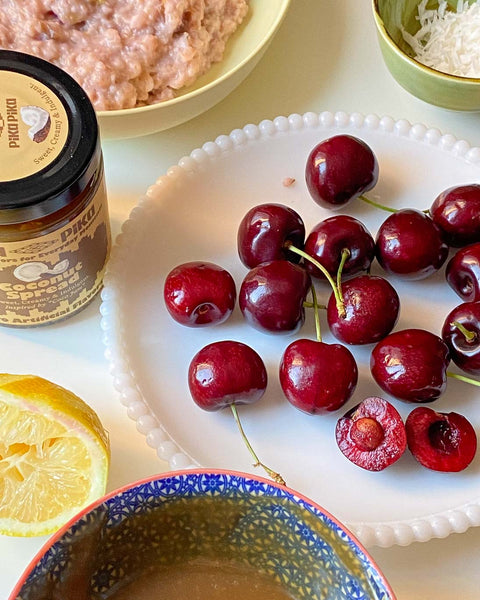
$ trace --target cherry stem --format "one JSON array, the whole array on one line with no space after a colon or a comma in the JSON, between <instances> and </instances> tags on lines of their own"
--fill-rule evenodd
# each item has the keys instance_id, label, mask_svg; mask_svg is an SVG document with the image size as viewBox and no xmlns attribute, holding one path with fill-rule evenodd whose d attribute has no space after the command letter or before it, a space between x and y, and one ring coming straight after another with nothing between
<instances>
[{"instance_id":1,"label":"cherry stem","mask_svg":"<svg viewBox=\"0 0 480 600\"><path fill-rule=\"evenodd\" d=\"M375 207L388 212L394 213L398 212L398 209L397 209L383 205L372 200L363 195L361 195L357 198L368 204ZM426 209L422 210L423 213L429 215L430 213L430 209Z\"/></svg>"},{"instance_id":2,"label":"cherry stem","mask_svg":"<svg viewBox=\"0 0 480 600\"><path fill-rule=\"evenodd\" d=\"M342 279L343 269L346 262L351 255L351 254L348 248L343 248L341 255L341 259L337 273L337 287L339 295L342 300L342 305L344 306L343 300L342 285Z\"/></svg>"},{"instance_id":3,"label":"cherry stem","mask_svg":"<svg viewBox=\"0 0 480 600\"><path fill-rule=\"evenodd\" d=\"M316 291L314 285L312 285L311 290L313 301L314 315L317 341L322 342L321 329L319 315L319 304L318 306Z\"/></svg>"},{"instance_id":4,"label":"cherry stem","mask_svg":"<svg viewBox=\"0 0 480 600\"><path fill-rule=\"evenodd\" d=\"M319 262L311 256L302 250L294 246L290 241L285 241L285 247L289 250L298 255L302 257L318 268L322 273L330 284L332 288L336 301L337 309L339 313L339 316L344 317L345 315L345 309L343 304L343 300L335 283L335 282L325 267Z\"/></svg>"},{"instance_id":5,"label":"cherry stem","mask_svg":"<svg viewBox=\"0 0 480 600\"><path fill-rule=\"evenodd\" d=\"M243 429L238 413L235 403L230 405L235 420L239 429L241 435L248 449L254 460L254 467L262 467L265 471L275 482L285 486L286 484L284 480L279 473L274 471L265 465L259 460L248 439Z\"/></svg>"},{"instance_id":6,"label":"cherry stem","mask_svg":"<svg viewBox=\"0 0 480 600\"><path fill-rule=\"evenodd\" d=\"M480 387L480 381L455 373L451 372L447 372L446 374L450 377L469 384Z\"/></svg>"},{"instance_id":7,"label":"cherry stem","mask_svg":"<svg viewBox=\"0 0 480 600\"><path fill-rule=\"evenodd\" d=\"M469 330L461 323L457 321L453 321L450 325L456 328L462 333L465 338L466 342L473 342L476 338L477 337L476 333Z\"/></svg>"},{"instance_id":8,"label":"cherry stem","mask_svg":"<svg viewBox=\"0 0 480 600\"><path fill-rule=\"evenodd\" d=\"M375 207L388 212L394 213L398 212L397 209L391 208L376 202L370 199L363 195L360 195L358 198L368 204Z\"/></svg>"},{"instance_id":9,"label":"cherry stem","mask_svg":"<svg viewBox=\"0 0 480 600\"><path fill-rule=\"evenodd\" d=\"M313 302L304 301L302 305L306 308L314 308L314 306L315 306ZM326 309L327 307L326 305L322 304L317 304L317 308L320 309Z\"/></svg>"}]
</instances>

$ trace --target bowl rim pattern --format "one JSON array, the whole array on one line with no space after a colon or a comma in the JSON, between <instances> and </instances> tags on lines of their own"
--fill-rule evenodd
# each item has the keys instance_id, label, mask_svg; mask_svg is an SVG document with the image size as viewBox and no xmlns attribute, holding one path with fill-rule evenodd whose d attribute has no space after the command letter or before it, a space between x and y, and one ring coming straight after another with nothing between
<instances>
[{"instance_id":1,"label":"bowl rim pattern","mask_svg":"<svg viewBox=\"0 0 480 600\"><path fill-rule=\"evenodd\" d=\"M177 480L177 483L191 478L197 484L202 486L202 490L208 488L206 495L222 495L220 487L212 486L210 480L221 478L224 484L234 483L234 487L240 483L252 490L252 495L262 495L262 489L266 497L279 497L290 501L318 517L346 543L365 568L366 577L380 594L379 600L396 600L393 590L373 558L352 532L333 515L319 504L297 491L266 478L239 471L224 469L195 468L164 472L145 477L112 490L80 511L46 541L30 562L10 595L8 600L18 600L18 595L30 576L42 563L64 536L82 524L94 510L112 503L118 498L138 489L146 487L153 483L166 483L167 492L163 495L167 498L175 496L175 486L170 487L170 480Z\"/></svg>"}]
</instances>

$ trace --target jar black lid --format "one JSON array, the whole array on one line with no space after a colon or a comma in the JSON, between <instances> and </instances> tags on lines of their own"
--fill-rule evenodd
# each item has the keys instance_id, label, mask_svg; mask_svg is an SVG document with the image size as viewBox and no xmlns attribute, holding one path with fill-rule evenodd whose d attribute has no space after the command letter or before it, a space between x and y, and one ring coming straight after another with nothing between
<instances>
[{"instance_id":1,"label":"jar black lid","mask_svg":"<svg viewBox=\"0 0 480 600\"><path fill-rule=\"evenodd\" d=\"M0 50L0 71L10 71L24 75L48 87L58 97L68 118L68 134L62 150L51 163L36 172L16 180L0 181L0 224L17 223L45 217L68 205L83 191L97 169L101 161L101 150L99 140L98 125L94 109L85 91L71 76L51 63L30 55L10 50Z\"/></svg>"}]
</instances>

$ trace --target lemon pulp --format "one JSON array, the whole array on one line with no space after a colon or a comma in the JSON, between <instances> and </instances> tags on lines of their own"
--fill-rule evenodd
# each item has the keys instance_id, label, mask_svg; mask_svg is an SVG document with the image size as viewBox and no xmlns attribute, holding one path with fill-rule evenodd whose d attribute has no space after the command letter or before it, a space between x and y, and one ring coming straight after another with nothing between
<instances>
[{"instance_id":1,"label":"lemon pulp","mask_svg":"<svg viewBox=\"0 0 480 600\"><path fill-rule=\"evenodd\" d=\"M109 463L109 446L108 435L93 409L71 392L51 382L36 376L0 374L0 533L8 535L19 535L28 536L48 534L56 530L84 507L96 500L105 493Z\"/></svg>"}]
</instances>

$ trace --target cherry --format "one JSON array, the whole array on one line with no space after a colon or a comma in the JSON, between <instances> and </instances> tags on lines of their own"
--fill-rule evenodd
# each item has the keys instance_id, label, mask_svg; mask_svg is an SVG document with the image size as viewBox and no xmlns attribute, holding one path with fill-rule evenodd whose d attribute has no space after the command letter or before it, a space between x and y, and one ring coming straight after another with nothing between
<instances>
[{"instance_id":1,"label":"cherry","mask_svg":"<svg viewBox=\"0 0 480 600\"><path fill-rule=\"evenodd\" d=\"M196 404L205 410L214 411L224 408L232 404L250 404L259 400L264 394L267 384L267 374L265 366L260 356L251 348L245 344L235 341L218 341L210 344L201 349L194 357L190 364L188 374L189 389Z\"/></svg>"},{"instance_id":2,"label":"cherry","mask_svg":"<svg viewBox=\"0 0 480 600\"><path fill-rule=\"evenodd\" d=\"M395 289L385 278L371 275L360 275L342 284L342 296L345 315L340 317L335 296L331 295L327 305L327 321L332 334L339 340L348 344L368 344L377 342L391 332L398 320L400 305L399 297Z\"/></svg>"},{"instance_id":3,"label":"cherry","mask_svg":"<svg viewBox=\"0 0 480 600\"><path fill-rule=\"evenodd\" d=\"M300 339L291 343L284 352L281 360L279 373L281 387L288 401L295 407L308 414L321 414L336 410L345 404L353 394L358 380L358 369L354 358L350 351L344 346L339 344L328 344L318 340Z\"/></svg>"},{"instance_id":4,"label":"cherry","mask_svg":"<svg viewBox=\"0 0 480 600\"><path fill-rule=\"evenodd\" d=\"M311 286L311 278L302 267L284 260L274 260L259 265L248 272L241 285L239 293L239 306L246 320L251 326L264 332L281 334L297 332L303 324L305 319L304 303Z\"/></svg>"},{"instance_id":5,"label":"cherry","mask_svg":"<svg viewBox=\"0 0 480 600\"><path fill-rule=\"evenodd\" d=\"M455 412L445 413L437 412L428 407L416 407L408 416L405 422L408 446L414 456L420 464L432 470L446 472L457 472L466 468L472 461L476 453L477 445L477 440L474 428L465 417Z\"/></svg>"},{"instance_id":6,"label":"cherry","mask_svg":"<svg viewBox=\"0 0 480 600\"><path fill-rule=\"evenodd\" d=\"M349 135L341 134L327 139L314 146L307 159L305 173L307 188L314 201L324 208L337 209L370 190L375 186L378 180L379 169L377 159L369 146L364 141Z\"/></svg>"},{"instance_id":7,"label":"cherry","mask_svg":"<svg viewBox=\"0 0 480 600\"><path fill-rule=\"evenodd\" d=\"M371 372L375 380L384 391L401 400L420 403L434 401L446 390L447 375L446 371L450 360L448 347L440 337L428 331L421 329L406 329L391 333L378 343L373 349L370 362Z\"/></svg>"},{"instance_id":8,"label":"cherry","mask_svg":"<svg viewBox=\"0 0 480 600\"><path fill-rule=\"evenodd\" d=\"M264 262L279 259L285 259L296 263L300 262L300 256L289 251L286 246L287 241L299 248L303 248L305 237L305 227L303 221L296 211L286 206L279 204L270 203L256 206L250 209L243 218L238 229L237 238L237 245L239 257L245 266L252 268Z\"/></svg>"},{"instance_id":9,"label":"cherry","mask_svg":"<svg viewBox=\"0 0 480 600\"><path fill-rule=\"evenodd\" d=\"M229 317L233 310L236 298L236 289L234 281L230 273L221 267L209 262L194 261L178 265L167 275L164 285L164 300L167 309L172 318L183 325L191 327L199 327L222 323Z\"/></svg>"},{"instance_id":10,"label":"cherry","mask_svg":"<svg viewBox=\"0 0 480 600\"><path fill-rule=\"evenodd\" d=\"M480 185L475 184L451 187L439 194L430 208L430 214L433 220L443 232L443 238L450 247L460 247L480 241Z\"/></svg>"},{"instance_id":11,"label":"cherry","mask_svg":"<svg viewBox=\"0 0 480 600\"><path fill-rule=\"evenodd\" d=\"M188 384L191 395L195 403L205 411L216 411L226 407L230 407L242 437L255 462L254 466L260 466L278 483L285 484L283 478L277 473L260 462L245 434L238 415L237 405L255 403L264 395L268 381L267 372L263 361L257 352L247 345L237 341L226 340L211 343L199 350L191 360L188 371Z\"/></svg>"},{"instance_id":12,"label":"cherry","mask_svg":"<svg viewBox=\"0 0 480 600\"><path fill-rule=\"evenodd\" d=\"M480 302L469 302L460 304L456 307L447 315L442 328L442 338L448 346L451 358L454 363L465 372L475 375L480 375Z\"/></svg>"},{"instance_id":13,"label":"cherry","mask_svg":"<svg viewBox=\"0 0 480 600\"><path fill-rule=\"evenodd\" d=\"M346 215L337 215L326 219L317 224L308 235L304 248L305 252L321 263L332 276L336 276L342 260L342 251L347 248L348 254L342 268L342 277L347 278L360 272L368 270L375 255L375 243L372 236L363 223L353 217ZM324 275L312 262L305 262L305 269L313 276L324 279Z\"/></svg>"},{"instance_id":14,"label":"cherry","mask_svg":"<svg viewBox=\"0 0 480 600\"><path fill-rule=\"evenodd\" d=\"M376 255L379 262L387 273L406 279L415 280L424 279L438 270L444 263L448 255L448 247L442 238L441 231L428 215L416 209L402 209L391 214L381 225L376 235Z\"/></svg>"},{"instance_id":15,"label":"cherry","mask_svg":"<svg viewBox=\"0 0 480 600\"><path fill-rule=\"evenodd\" d=\"M381 471L395 462L404 454L407 445L405 427L398 411L387 401L379 397L368 397L338 420L335 432L337 444L340 450L351 462L364 469L371 471Z\"/></svg>"},{"instance_id":16,"label":"cherry","mask_svg":"<svg viewBox=\"0 0 480 600\"><path fill-rule=\"evenodd\" d=\"M457 251L455 255L448 261L446 268L446 279L448 284L457 294L464 301L480 301L480 242L463 247Z\"/></svg>"}]
</instances>

